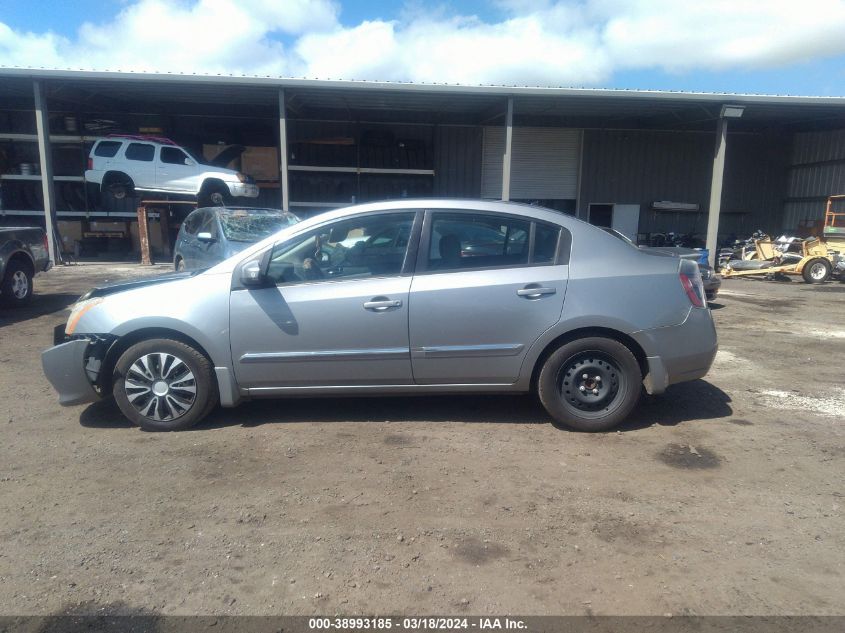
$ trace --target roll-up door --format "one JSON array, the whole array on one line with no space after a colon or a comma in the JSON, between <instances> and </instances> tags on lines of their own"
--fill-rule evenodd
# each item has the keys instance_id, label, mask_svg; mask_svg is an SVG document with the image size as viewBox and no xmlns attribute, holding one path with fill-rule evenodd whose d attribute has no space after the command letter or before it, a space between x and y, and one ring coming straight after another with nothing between
<instances>
[{"instance_id":1,"label":"roll-up door","mask_svg":"<svg viewBox=\"0 0 845 633\"><path fill-rule=\"evenodd\" d=\"M580 150L580 131L566 128L513 127L511 171L511 187L510 198L516 200L534 199L545 200L573 200L577 198L578 169ZM502 174L505 137L505 129L500 126L484 128L483 145L481 198L500 199L502 190Z\"/></svg>"}]
</instances>

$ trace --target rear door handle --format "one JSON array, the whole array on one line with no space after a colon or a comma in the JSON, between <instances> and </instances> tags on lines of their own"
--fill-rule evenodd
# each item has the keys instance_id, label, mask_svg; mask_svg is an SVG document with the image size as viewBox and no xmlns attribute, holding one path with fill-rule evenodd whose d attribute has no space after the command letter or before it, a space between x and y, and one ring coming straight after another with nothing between
<instances>
[{"instance_id":1,"label":"rear door handle","mask_svg":"<svg viewBox=\"0 0 845 633\"><path fill-rule=\"evenodd\" d=\"M521 289L517 290L517 295L523 297L530 298L538 298L544 295L556 294L556 289L552 287L526 287Z\"/></svg>"},{"instance_id":2,"label":"rear door handle","mask_svg":"<svg viewBox=\"0 0 845 633\"><path fill-rule=\"evenodd\" d=\"M394 300L375 298L372 300L364 303L363 307L368 310L381 312L393 308L402 307L402 300Z\"/></svg>"}]
</instances>

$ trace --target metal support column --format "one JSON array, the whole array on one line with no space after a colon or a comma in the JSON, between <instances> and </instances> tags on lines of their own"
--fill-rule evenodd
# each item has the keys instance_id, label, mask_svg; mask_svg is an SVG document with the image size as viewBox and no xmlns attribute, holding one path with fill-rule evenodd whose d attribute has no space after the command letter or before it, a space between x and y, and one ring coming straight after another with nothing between
<instances>
[{"instance_id":1,"label":"metal support column","mask_svg":"<svg viewBox=\"0 0 845 633\"><path fill-rule=\"evenodd\" d=\"M49 115L46 102L43 96L41 81L34 80L33 85L37 135L38 144L46 230L49 254L51 265L56 263L59 254L55 240L55 228L56 211L51 148L49 134Z\"/></svg>"},{"instance_id":2,"label":"metal support column","mask_svg":"<svg viewBox=\"0 0 845 633\"><path fill-rule=\"evenodd\" d=\"M712 171L706 242L706 247L709 252L709 263L711 267L715 267L715 263L718 256L718 229L722 195L726 146L727 128L728 120L722 116L718 120Z\"/></svg>"},{"instance_id":3,"label":"metal support column","mask_svg":"<svg viewBox=\"0 0 845 633\"><path fill-rule=\"evenodd\" d=\"M505 151L503 157L502 199L504 201L510 200L511 166L512 144L513 122L513 98L509 96L507 104L506 124Z\"/></svg>"},{"instance_id":4,"label":"metal support column","mask_svg":"<svg viewBox=\"0 0 845 633\"><path fill-rule=\"evenodd\" d=\"M289 154L287 140L285 92L284 89L279 89L279 128L280 134L279 138L280 160L280 185L282 200L282 209L289 212L290 202L288 180L288 158Z\"/></svg>"}]
</instances>

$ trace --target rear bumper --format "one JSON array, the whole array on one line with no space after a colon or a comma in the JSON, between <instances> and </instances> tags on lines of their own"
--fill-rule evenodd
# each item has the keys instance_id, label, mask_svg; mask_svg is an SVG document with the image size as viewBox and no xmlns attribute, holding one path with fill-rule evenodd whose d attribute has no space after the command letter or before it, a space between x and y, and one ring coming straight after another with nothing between
<instances>
[{"instance_id":1,"label":"rear bumper","mask_svg":"<svg viewBox=\"0 0 845 633\"><path fill-rule=\"evenodd\" d=\"M45 375L59 395L59 403L64 406L74 405L98 400L99 396L87 376L85 369L85 353L90 341L81 339L59 344L42 352L42 365Z\"/></svg>"},{"instance_id":2,"label":"rear bumper","mask_svg":"<svg viewBox=\"0 0 845 633\"><path fill-rule=\"evenodd\" d=\"M662 393L669 385L701 378L707 374L714 360L718 346L715 328L709 309L692 308L684 322L675 326L640 331L632 335L647 353L648 373L643 382L648 392L654 394Z\"/></svg>"}]
</instances>

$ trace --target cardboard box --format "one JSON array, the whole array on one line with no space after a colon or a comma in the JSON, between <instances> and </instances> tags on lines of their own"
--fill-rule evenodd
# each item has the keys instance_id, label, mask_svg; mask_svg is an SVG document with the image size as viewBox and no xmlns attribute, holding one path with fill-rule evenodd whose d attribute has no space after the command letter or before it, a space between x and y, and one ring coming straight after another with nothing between
<instances>
[{"instance_id":1,"label":"cardboard box","mask_svg":"<svg viewBox=\"0 0 845 633\"><path fill-rule=\"evenodd\" d=\"M158 257L159 261L163 257L169 257L169 247L165 249L161 222L152 219L148 219L148 228L150 243L150 247L153 255ZM140 238L137 222L130 222L129 229L133 253L140 253Z\"/></svg>"},{"instance_id":2,"label":"cardboard box","mask_svg":"<svg viewBox=\"0 0 845 633\"><path fill-rule=\"evenodd\" d=\"M88 231L91 232L115 232L127 234L127 222L123 221L90 221Z\"/></svg>"},{"instance_id":3,"label":"cardboard box","mask_svg":"<svg viewBox=\"0 0 845 633\"><path fill-rule=\"evenodd\" d=\"M203 144L203 158L207 161L211 161L221 153L225 149L230 146L226 144ZM228 163L225 167L231 169L240 170L240 161L236 158Z\"/></svg>"},{"instance_id":4,"label":"cardboard box","mask_svg":"<svg viewBox=\"0 0 845 633\"><path fill-rule=\"evenodd\" d=\"M241 156L241 171L246 174L251 176L258 181L278 181L280 173L278 153L276 147L247 147Z\"/></svg>"},{"instance_id":5,"label":"cardboard box","mask_svg":"<svg viewBox=\"0 0 845 633\"><path fill-rule=\"evenodd\" d=\"M73 221L59 220L56 224L56 228L62 241L62 252L73 252L76 242L81 240L83 232L82 226L82 222L78 220Z\"/></svg>"}]
</instances>

